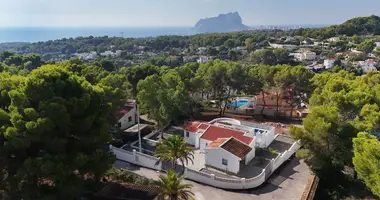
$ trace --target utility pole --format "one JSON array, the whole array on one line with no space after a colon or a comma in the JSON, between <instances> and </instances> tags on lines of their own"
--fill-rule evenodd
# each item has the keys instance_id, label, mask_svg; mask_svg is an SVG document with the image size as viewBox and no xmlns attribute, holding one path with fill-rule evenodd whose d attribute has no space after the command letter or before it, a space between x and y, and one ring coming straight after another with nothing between
<instances>
[{"instance_id":1,"label":"utility pole","mask_svg":"<svg viewBox=\"0 0 380 200\"><path fill-rule=\"evenodd\" d=\"M140 113L139 108L136 100L137 117L138 129L139 148L139 152L142 152L141 135L140 126Z\"/></svg>"}]
</instances>

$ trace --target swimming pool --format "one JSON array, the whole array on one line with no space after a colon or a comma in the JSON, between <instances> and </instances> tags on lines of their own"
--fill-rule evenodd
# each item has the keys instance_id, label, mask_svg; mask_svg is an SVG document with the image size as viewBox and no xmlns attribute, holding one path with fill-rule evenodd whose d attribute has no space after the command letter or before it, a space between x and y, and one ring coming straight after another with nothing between
<instances>
[{"instance_id":1,"label":"swimming pool","mask_svg":"<svg viewBox=\"0 0 380 200\"><path fill-rule=\"evenodd\" d=\"M233 102L232 105L233 108L238 108L242 106L246 105L250 102L248 100L242 99L243 100L238 100Z\"/></svg>"}]
</instances>

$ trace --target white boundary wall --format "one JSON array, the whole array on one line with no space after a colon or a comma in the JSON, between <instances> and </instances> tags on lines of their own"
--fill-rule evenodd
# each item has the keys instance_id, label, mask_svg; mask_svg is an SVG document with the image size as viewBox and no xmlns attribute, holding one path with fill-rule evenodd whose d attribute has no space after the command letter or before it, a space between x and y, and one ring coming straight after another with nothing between
<instances>
[{"instance_id":1,"label":"white boundary wall","mask_svg":"<svg viewBox=\"0 0 380 200\"><path fill-rule=\"evenodd\" d=\"M110 145L110 149L112 150L115 155L117 159L125 161L141 166L148 168L157 170L161 171L162 168L161 163L156 164L159 159L153 156L152 156L138 152L135 150L132 152L119 148L113 147L115 146Z\"/></svg>"},{"instance_id":2,"label":"white boundary wall","mask_svg":"<svg viewBox=\"0 0 380 200\"><path fill-rule=\"evenodd\" d=\"M269 176L265 177L266 170L271 170L267 172L267 173L271 174L281 165L295 153L300 147L300 143L301 142L297 141L286 151L278 156L269 163L265 169L257 176L252 178L230 179L218 177L213 174L208 174L203 172L197 171L187 168L186 167L184 175L187 179L191 180L216 187L226 189L249 189L257 187L264 183ZM122 149L111 146L110 145L110 149L115 153L117 159L125 161L148 168L157 170L162 171L161 164L155 165L158 160L158 158L141 153L134 150L132 152Z\"/></svg>"}]
</instances>

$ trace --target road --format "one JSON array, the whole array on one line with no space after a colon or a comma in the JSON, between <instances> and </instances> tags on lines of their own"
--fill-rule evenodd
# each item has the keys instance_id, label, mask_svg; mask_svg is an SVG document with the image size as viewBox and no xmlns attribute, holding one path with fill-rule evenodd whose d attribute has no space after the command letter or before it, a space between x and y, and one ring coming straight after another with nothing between
<instances>
[{"instance_id":1,"label":"road","mask_svg":"<svg viewBox=\"0 0 380 200\"><path fill-rule=\"evenodd\" d=\"M185 182L193 185L192 191L195 195L195 200L245 200L249 199L260 200L300 200L307 183L311 176L310 171L306 164L303 161L293 157L291 160L283 164L268 180L268 181L258 188L241 191L230 191L216 188L187 180ZM157 180L158 176L161 172L156 172L156 171L141 167L122 161L118 161L114 164L116 168L124 168L143 176Z\"/></svg>"}]
</instances>

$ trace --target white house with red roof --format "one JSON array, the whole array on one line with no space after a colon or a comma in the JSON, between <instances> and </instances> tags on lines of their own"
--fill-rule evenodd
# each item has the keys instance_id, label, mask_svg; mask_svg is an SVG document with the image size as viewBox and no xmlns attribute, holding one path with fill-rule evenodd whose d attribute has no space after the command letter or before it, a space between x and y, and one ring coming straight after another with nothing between
<instances>
[{"instance_id":1,"label":"white house with red roof","mask_svg":"<svg viewBox=\"0 0 380 200\"><path fill-rule=\"evenodd\" d=\"M220 118L207 122L202 122L196 121L189 123L184 126L184 138L187 143L205 152L205 163L215 168L229 171L233 173L238 173L240 169L250 162L255 156L255 149L259 147L264 148L268 147L275 138L276 136L275 131L275 127L253 123L235 120L236 119L224 118Z\"/></svg>"},{"instance_id":2,"label":"white house with red roof","mask_svg":"<svg viewBox=\"0 0 380 200\"><path fill-rule=\"evenodd\" d=\"M136 124L137 116L137 105L135 100L128 100L125 104L122 109L119 110L118 117L118 127L122 130L124 130Z\"/></svg>"},{"instance_id":3,"label":"white house with red roof","mask_svg":"<svg viewBox=\"0 0 380 200\"><path fill-rule=\"evenodd\" d=\"M366 74L372 71L377 71L376 65L378 64L371 59L370 59L363 61L359 61L359 64L362 69L363 73Z\"/></svg>"}]
</instances>

